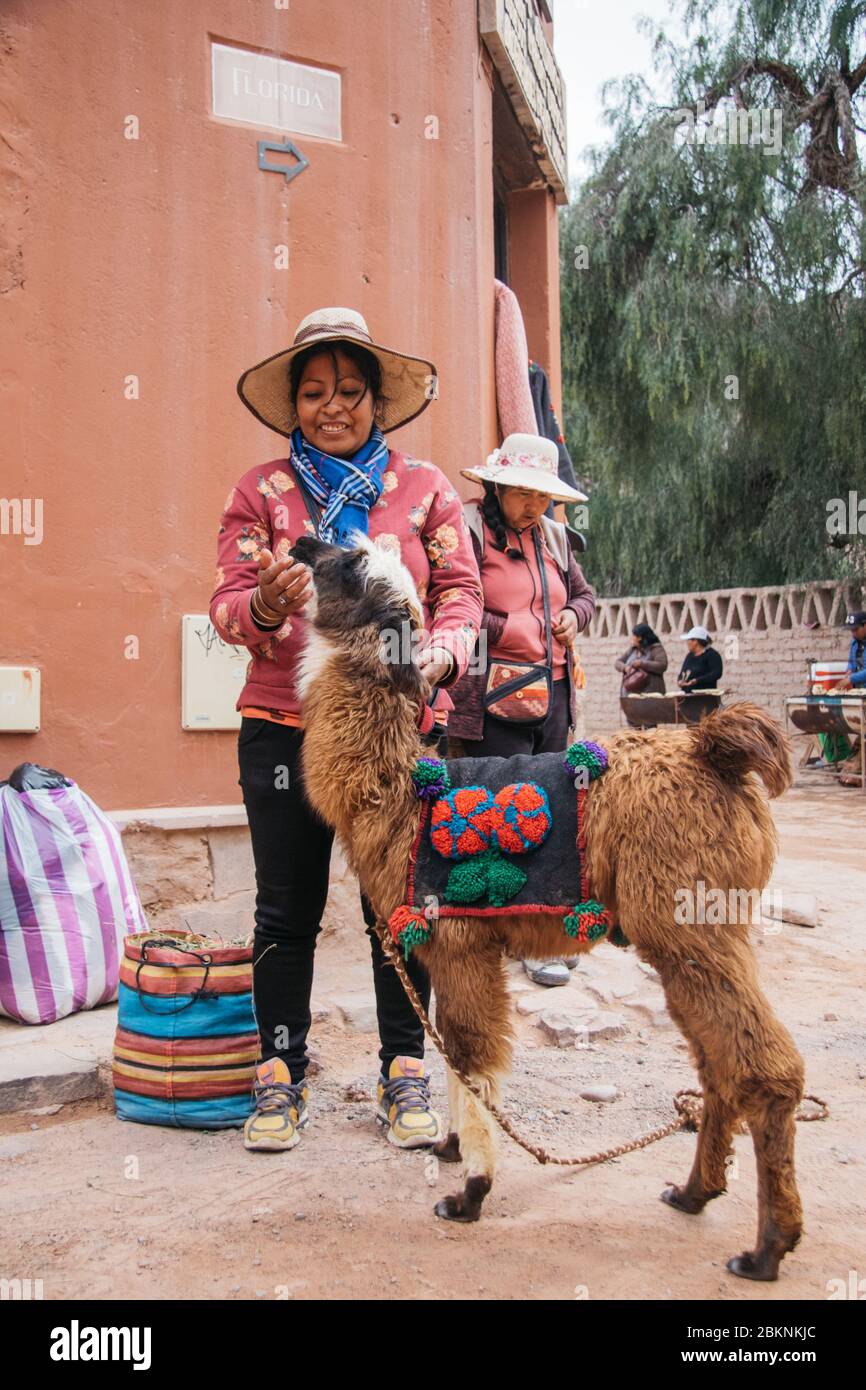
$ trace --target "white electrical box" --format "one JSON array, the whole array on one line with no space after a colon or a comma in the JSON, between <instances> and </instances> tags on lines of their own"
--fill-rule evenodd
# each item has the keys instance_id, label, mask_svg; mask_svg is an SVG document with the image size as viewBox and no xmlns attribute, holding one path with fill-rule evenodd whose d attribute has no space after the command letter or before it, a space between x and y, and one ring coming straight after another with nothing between
<instances>
[{"instance_id":1,"label":"white electrical box","mask_svg":"<svg viewBox=\"0 0 866 1390\"><path fill-rule=\"evenodd\" d=\"M234 708L245 681L250 654L246 647L229 645L218 635L208 615L184 615L182 619L182 728L186 730L236 730L240 728L241 714Z\"/></svg>"},{"instance_id":2,"label":"white electrical box","mask_svg":"<svg viewBox=\"0 0 866 1390\"><path fill-rule=\"evenodd\" d=\"M0 666L0 732L37 732L40 728L41 671L32 667Z\"/></svg>"}]
</instances>

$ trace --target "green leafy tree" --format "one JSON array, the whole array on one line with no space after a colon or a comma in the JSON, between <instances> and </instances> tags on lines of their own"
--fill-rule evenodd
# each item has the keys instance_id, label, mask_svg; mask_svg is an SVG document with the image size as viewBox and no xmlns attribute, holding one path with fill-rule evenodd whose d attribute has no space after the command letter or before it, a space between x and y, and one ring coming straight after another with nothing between
<instances>
[{"instance_id":1,"label":"green leafy tree","mask_svg":"<svg viewBox=\"0 0 866 1390\"><path fill-rule=\"evenodd\" d=\"M832 531L830 501L856 492L865 505L860 524L866 533L866 179L861 161L863 120L859 110L866 87L866 1L748 0L726 6L701 0L680 0L686 38L678 45L655 33L655 63L669 102L660 107L640 77L605 89L611 144L593 155L592 173L577 191L561 225L564 417L575 466L591 492L588 569L601 591L610 594L665 592L863 575L865 541L853 512L841 533Z\"/></svg>"}]
</instances>

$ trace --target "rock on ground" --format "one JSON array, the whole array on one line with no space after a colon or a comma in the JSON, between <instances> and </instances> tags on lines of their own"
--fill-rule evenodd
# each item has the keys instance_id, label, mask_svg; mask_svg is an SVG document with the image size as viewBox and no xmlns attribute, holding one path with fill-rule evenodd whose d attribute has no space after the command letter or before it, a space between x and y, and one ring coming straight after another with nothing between
<instances>
[{"instance_id":1,"label":"rock on ground","mask_svg":"<svg viewBox=\"0 0 866 1390\"><path fill-rule=\"evenodd\" d=\"M584 1088L580 1093L581 1098L590 1101L609 1103L617 1099L620 1093L617 1087L611 1084L600 1084Z\"/></svg>"}]
</instances>

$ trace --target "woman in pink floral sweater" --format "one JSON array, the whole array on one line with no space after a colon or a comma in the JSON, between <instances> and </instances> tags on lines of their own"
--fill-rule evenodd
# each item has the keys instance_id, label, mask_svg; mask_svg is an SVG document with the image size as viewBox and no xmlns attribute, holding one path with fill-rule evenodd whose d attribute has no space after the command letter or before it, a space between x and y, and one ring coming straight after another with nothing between
<instances>
[{"instance_id":1,"label":"woman in pink floral sweater","mask_svg":"<svg viewBox=\"0 0 866 1390\"><path fill-rule=\"evenodd\" d=\"M298 327L292 347L247 371L237 386L242 399L259 419L291 440L290 454L248 470L228 495L219 531L216 585L209 609L215 628L226 641L250 649L247 680L237 703L243 717L238 742L240 778L251 834L257 881L253 995L262 1049L255 1090L256 1108L244 1127L246 1148L282 1151L295 1146L307 1121L306 1054L315 943L328 892L332 832L315 817L303 795L300 771L303 718L294 684L305 639L305 607L311 593L309 572L289 555L294 541L305 532L350 548L355 530L366 532L374 543L398 555L411 573L424 608L429 643L418 658L420 668L438 691L426 724L445 725L451 702L446 689L464 674L478 635L482 610L481 582L458 494L438 468L387 447L384 436L420 413L434 396L435 370L430 363L374 344L362 316L348 309L323 309L310 314ZM440 1118L432 1111L423 1059L423 1032L394 970L384 960L368 902L361 900L370 938L381 1047L377 1113L400 1148L430 1145L440 1137ZM417 963L408 970L426 1006L430 983Z\"/></svg>"}]
</instances>

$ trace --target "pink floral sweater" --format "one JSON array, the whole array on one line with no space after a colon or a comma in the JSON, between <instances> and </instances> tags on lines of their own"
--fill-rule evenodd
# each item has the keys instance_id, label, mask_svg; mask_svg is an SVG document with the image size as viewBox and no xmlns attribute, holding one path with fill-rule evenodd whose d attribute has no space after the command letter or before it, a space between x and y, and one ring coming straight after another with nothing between
<instances>
[{"instance_id":1,"label":"pink floral sweater","mask_svg":"<svg viewBox=\"0 0 866 1390\"><path fill-rule=\"evenodd\" d=\"M286 560L293 542L301 535L315 533L290 463L284 457L249 470L227 496L219 530L217 570L209 614L218 634L229 644L246 646L250 652L247 679L235 708L248 705L300 714L294 681L299 657L304 645L306 622L303 609L293 614L275 631L265 632L256 626L250 614L250 598L257 584L259 552L266 547L277 561ZM465 671L477 638L483 609L483 598L476 560L458 494L437 466L390 450L382 494L369 512L369 534L374 543L399 555L412 576L425 611L426 628L434 642L452 653L456 668L447 684L453 684ZM437 713L452 708L451 699L442 690L436 703Z\"/></svg>"}]
</instances>

